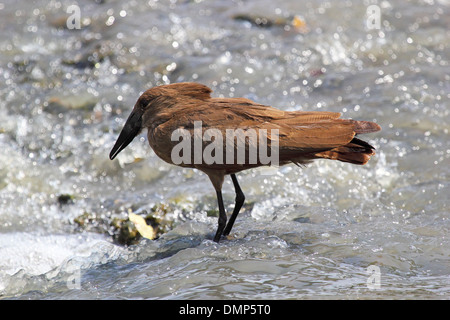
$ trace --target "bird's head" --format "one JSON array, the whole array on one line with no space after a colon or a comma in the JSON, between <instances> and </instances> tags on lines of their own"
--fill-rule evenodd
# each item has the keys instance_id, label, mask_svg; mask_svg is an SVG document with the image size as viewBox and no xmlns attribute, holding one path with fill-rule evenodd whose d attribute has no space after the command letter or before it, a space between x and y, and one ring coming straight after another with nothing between
<instances>
[{"instance_id":1,"label":"bird's head","mask_svg":"<svg viewBox=\"0 0 450 320\"><path fill-rule=\"evenodd\" d=\"M211 89L201 84L186 82L184 83L178 83L151 88L142 94L137 101L109 155L110 159L113 160L122 150L128 146L137 135L141 132L145 125L149 123L150 118L161 109L168 109L173 102L177 100L177 97L183 97L184 101L187 98L200 100L209 99L210 95Z\"/></svg>"},{"instance_id":2,"label":"bird's head","mask_svg":"<svg viewBox=\"0 0 450 320\"><path fill-rule=\"evenodd\" d=\"M152 94L152 89L149 89L140 96L134 107L117 139L117 140L111 151L109 156L112 161L122 150L128 146L137 135L141 132L144 127L145 119L154 102L161 95L156 95Z\"/></svg>"}]
</instances>

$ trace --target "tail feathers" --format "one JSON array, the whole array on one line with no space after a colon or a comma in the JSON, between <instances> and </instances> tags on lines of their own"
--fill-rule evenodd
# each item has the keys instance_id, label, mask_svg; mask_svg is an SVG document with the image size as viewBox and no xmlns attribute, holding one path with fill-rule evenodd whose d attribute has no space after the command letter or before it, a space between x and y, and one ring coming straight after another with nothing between
<instances>
[{"instance_id":1,"label":"tail feathers","mask_svg":"<svg viewBox=\"0 0 450 320\"><path fill-rule=\"evenodd\" d=\"M341 146L328 151L321 152L314 155L318 158L322 158L334 160L338 160L344 162L348 162L354 164L364 165L368 162L371 156L375 154L374 148L368 143L357 138L353 138L347 145Z\"/></svg>"}]
</instances>

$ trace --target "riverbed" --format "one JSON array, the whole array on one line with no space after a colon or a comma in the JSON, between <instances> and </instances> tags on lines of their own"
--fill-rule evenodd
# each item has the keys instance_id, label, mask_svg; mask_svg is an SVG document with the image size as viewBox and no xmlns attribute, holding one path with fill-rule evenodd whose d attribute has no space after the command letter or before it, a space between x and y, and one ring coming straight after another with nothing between
<instances>
[{"instance_id":1,"label":"riverbed","mask_svg":"<svg viewBox=\"0 0 450 320\"><path fill-rule=\"evenodd\" d=\"M448 299L450 295L450 147L449 143L450 103L450 1L315 1L255 1L188 0L158 1L44 1L0 2L0 256L0 297L24 299L419 299ZM247 201L229 237L218 243L212 241L217 225L217 205L215 192L208 178L199 171L172 166L159 159L150 148L144 132L113 161L107 157L124 123L141 92L154 86L185 81L200 82L212 88L214 97L243 97L284 110L341 112L343 117L377 122L383 130L363 137L376 148L376 153L365 167L321 159L303 168L290 164L268 174L264 167L237 174ZM117 240L112 221L125 221L130 213L144 215L156 211L168 226L153 240L141 237L127 244ZM231 213L235 196L231 179L227 178L223 190L226 210Z\"/></svg>"}]
</instances>

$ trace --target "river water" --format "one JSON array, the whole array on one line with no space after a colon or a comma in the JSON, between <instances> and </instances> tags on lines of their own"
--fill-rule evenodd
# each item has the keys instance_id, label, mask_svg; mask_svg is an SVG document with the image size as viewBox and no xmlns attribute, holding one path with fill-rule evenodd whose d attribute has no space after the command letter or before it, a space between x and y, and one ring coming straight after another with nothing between
<instances>
[{"instance_id":1,"label":"river water","mask_svg":"<svg viewBox=\"0 0 450 320\"><path fill-rule=\"evenodd\" d=\"M204 0L138 1L7 1L0 1L0 239L0 298L34 299L313 299L322 298L345 299L450 299L450 146L449 142L450 104L450 4L449 0L395 1ZM302 168L288 165L269 175L261 168L237 175L248 201L229 238L217 244L212 241L217 223L217 207L214 189L205 174L169 165L155 157L143 134L113 161L107 157L125 120L141 92L154 85L193 80L211 86L215 97L244 97L285 110L323 110L341 112L344 117L378 122L384 130L365 137L378 151L365 167L322 160ZM142 214L160 207L170 227L155 240L141 239L128 247L115 241L112 232L104 229L115 218L126 219L129 213ZM226 209L231 212L235 194L229 178L223 188Z\"/></svg>"}]
</instances>

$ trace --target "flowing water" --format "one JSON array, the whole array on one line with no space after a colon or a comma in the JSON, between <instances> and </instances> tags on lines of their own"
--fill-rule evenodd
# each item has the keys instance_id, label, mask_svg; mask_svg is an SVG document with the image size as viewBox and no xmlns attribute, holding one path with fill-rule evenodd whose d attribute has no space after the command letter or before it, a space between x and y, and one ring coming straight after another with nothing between
<instances>
[{"instance_id":1,"label":"flowing water","mask_svg":"<svg viewBox=\"0 0 450 320\"><path fill-rule=\"evenodd\" d=\"M0 297L27 299L141 299L310 299L323 298L346 299L450 298L450 146L449 142L450 104L450 4L449 0L397 1L250 0L246 1L205 0L137 1L6 1L0 2L0 244ZM143 134L112 162L107 156L139 94L154 85L195 80L211 87L215 97L244 97L285 110L323 110L341 112L344 117L378 122L384 130L365 137L378 151L365 167L322 160L302 168L289 165L267 175L263 168L237 174L248 202L228 239L215 244L212 240L217 224L217 206L214 189L207 177L198 171L171 166L156 157ZM118 243L107 226L116 218L126 219L129 213L141 214L162 211L170 227L155 240L142 239L128 246ZM234 192L230 179L226 179L223 192L228 213L233 209Z\"/></svg>"}]
</instances>

